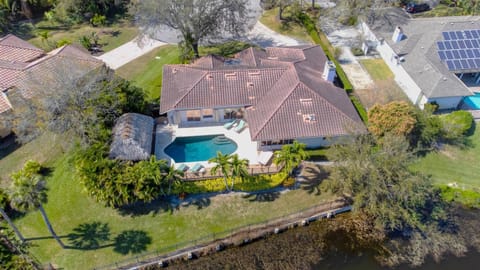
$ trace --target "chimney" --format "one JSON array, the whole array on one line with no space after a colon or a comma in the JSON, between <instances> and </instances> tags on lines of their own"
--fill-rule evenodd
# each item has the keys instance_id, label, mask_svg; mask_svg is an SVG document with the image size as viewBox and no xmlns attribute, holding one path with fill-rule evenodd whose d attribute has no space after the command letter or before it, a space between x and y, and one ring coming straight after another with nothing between
<instances>
[{"instance_id":1,"label":"chimney","mask_svg":"<svg viewBox=\"0 0 480 270\"><path fill-rule=\"evenodd\" d=\"M404 36L403 31L401 28L402 27L397 26L394 31L392 38L392 40L396 43L402 40L403 40Z\"/></svg>"},{"instance_id":2,"label":"chimney","mask_svg":"<svg viewBox=\"0 0 480 270\"><path fill-rule=\"evenodd\" d=\"M322 77L325 80L333 83L334 80L336 75L336 68L333 62L331 61L326 61L323 74Z\"/></svg>"}]
</instances>

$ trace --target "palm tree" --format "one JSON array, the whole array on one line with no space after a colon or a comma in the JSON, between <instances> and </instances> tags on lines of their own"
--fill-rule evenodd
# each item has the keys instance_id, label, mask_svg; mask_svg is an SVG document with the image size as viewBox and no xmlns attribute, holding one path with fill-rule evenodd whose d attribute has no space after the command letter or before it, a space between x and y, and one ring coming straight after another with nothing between
<instances>
[{"instance_id":1,"label":"palm tree","mask_svg":"<svg viewBox=\"0 0 480 270\"><path fill-rule=\"evenodd\" d=\"M184 176L184 172L176 169L174 166L165 166L167 167L163 168L163 173L164 179L168 184L168 190L167 194L170 195L171 193L171 188L174 184L183 182L182 181L182 177Z\"/></svg>"},{"instance_id":2,"label":"palm tree","mask_svg":"<svg viewBox=\"0 0 480 270\"><path fill-rule=\"evenodd\" d=\"M230 162L229 164L230 155L228 154L223 154L219 151L218 150L217 155L217 156L212 158L207 161L210 163L216 163L216 164L211 170L211 174L216 174L218 170L222 170L221 171L223 175L226 188L226 191L230 191L227 180L229 172L230 172Z\"/></svg>"},{"instance_id":3,"label":"palm tree","mask_svg":"<svg viewBox=\"0 0 480 270\"><path fill-rule=\"evenodd\" d=\"M248 169L249 161L246 159L240 159L238 155L239 154L236 154L231 156L230 160L232 184L231 182L231 190L233 190L234 186L234 180L236 177L240 177L243 182L243 178L247 176L248 174Z\"/></svg>"},{"instance_id":4,"label":"palm tree","mask_svg":"<svg viewBox=\"0 0 480 270\"><path fill-rule=\"evenodd\" d=\"M280 151L276 152L273 162L277 165L281 165L280 164L284 166L284 172L288 174L292 172L293 168L297 167L302 161L308 158L308 155L305 150L306 145L295 140L292 145L284 145Z\"/></svg>"},{"instance_id":5,"label":"palm tree","mask_svg":"<svg viewBox=\"0 0 480 270\"><path fill-rule=\"evenodd\" d=\"M7 205L8 201L7 195L3 189L0 189L0 213L2 216L7 222L13 230L22 243L26 242L25 241L25 239L18 229L9 217L5 211L5 206Z\"/></svg>"},{"instance_id":6,"label":"palm tree","mask_svg":"<svg viewBox=\"0 0 480 270\"><path fill-rule=\"evenodd\" d=\"M10 195L11 204L16 210L24 211L39 210L44 220L49 231L63 249L65 246L53 229L51 224L43 207L43 203L47 202L47 196L45 183L38 171L34 172L30 170L26 170L28 167L36 162L29 161L22 170L16 173L12 174L13 183Z\"/></svg>"}]
</instances>

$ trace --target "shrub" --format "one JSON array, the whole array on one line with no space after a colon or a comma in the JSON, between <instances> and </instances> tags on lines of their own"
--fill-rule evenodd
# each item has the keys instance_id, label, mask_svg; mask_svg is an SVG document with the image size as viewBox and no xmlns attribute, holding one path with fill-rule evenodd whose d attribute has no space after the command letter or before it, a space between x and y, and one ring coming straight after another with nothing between
<instances>
[{"instance_id":1,"label":"shrub","mask_svg":"<svg viewBox=\"0 0 480 270\"><path fill-rule=\"evenodd\" d=\"M441 186L441 193L442 199L448 202L457 202L465 206L472 208L480 208L480 193L472 190L462 190L464 189L450 187L445 185L446 186Z\"/></svg>"},{"instance_id":2,"label":"shrub","mask_svg":"<svg viewBox=\"0 0 480 270\"><path fill-rule=\"evenodd\" d=\"M469 131L472 126L473 120L473 116L469 112L463 111L456 111L449 114L443 115L441 116L443 133L443 137L448 140L454 140L460 138Z\"/></svg>"},{"instance_id":3,"label":"shrub","mask_svg":"<svg viewBox=\"0 0 480 270\"><path fill-rule=\"evenodd\" d=\"M364 55L364 51L360 48L356 47L352 47L351 50L351 51L354 56L362 56Z\"/></svg>"},{"instance_id":4,"label":"shrub","mask_svg":"<svg viewBox=\"0 0 480 270\"><path fill-rule=\"evenodd\" d=\"M375 105L368 111L368 119L369 123L368 128L371 133L377 137L383 137L386 133L391 133L395 135L403 135L405 136L409 135L416 125L417 121L414 107L406 102L392 102L384 105Z\"/></svg>"},{"instance_id":5,"label":"shrub","mask_svg":"<svg viewBox=\"0 0 480 270\"><path fill-rule=\"evenodd\" d=\"M72 44L72 41L68 39L64 38L56 42L56 47L58 48L63 46L66 45Z\"/></svg>"},{"instance_id":6,"label":"shrub","mask_svg":"<svg viewBox=\"0 0 480 270\"><path fill-rule=\"evenodd\" d=\"M95 27L98 26L105 25L106 21L106 16L98 14L96 14L90 19L90 23Z\"/></svg>"}]
</instances>

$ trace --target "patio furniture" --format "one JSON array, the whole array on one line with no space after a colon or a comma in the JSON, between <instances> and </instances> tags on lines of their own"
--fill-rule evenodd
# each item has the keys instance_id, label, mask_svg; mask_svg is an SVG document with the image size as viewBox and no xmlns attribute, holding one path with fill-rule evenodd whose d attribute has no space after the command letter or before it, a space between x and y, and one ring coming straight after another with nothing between
<instances>
[{"instance_id":1,"label":"patio furniture","mask_svg":"<svg viewBox=\"0 0 480 270\"><path fill-rule=\"evenodd\" d=\"M184 163L180 164L177 168L177 170L182 171L184 172L188 170L190 168L185 164Z\"/></svg>"},{"instance_id":2,"label":"patio furniture","mask_svg":"<svg viewBox=\"0 0 480 270\"><path fill-rule=\"evenodd\" d=\"M244 120L240 120L239 123L234 129L237 133L241 133L245 127L246 123Z\"/></svg>"},{"instance_id":3,"label":"patio furniture","mask_svg":"<svg viewBox=\"0 0 480 270\"><path fill-rule=\"evenodd\" d=\"M204 167L200 163L196 163L189 171L195 173L202 172L202 168L204 172L205 171Z\"/></svg>"},{"instance_id":4,"label":"patio furniture","mask_svg":"<svg viewBox=\"0 0 480 270\"><path fill-rule=\"evenodd\" d=\"M234 120L230 122L227 122L225 125L224 123L224 128L229 129L238 125L238 120Z\"/></svg>"}]
</instances>

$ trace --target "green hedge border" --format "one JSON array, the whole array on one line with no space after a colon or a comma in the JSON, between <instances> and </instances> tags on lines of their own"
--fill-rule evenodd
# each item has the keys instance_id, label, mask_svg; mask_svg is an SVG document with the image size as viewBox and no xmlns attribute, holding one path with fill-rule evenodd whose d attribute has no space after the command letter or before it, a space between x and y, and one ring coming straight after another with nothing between
<instances>
[{"instance_id":1,"label":"green hedge border","mask_svg":"<svg viewBox=\"0 0 480 270\"><path fill-rule=\"evenodd\" d=\"M353 104L361 118L364 123L367 124L368 118L366 110L356 96L352 95L353 90L353 86L349 80L340 64L336 59L334 55L334 49L328 40L325 34L317 28L315 23L310 16L303 12L299 14L298 13L297 17L303 25L310 36L315 43L316 44L320 45L323 50L330 61L334 63L336 67L336 71L339 78L343 85L343 87L348 94Z\"/></svg>"}]
</instances>

